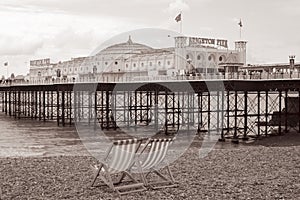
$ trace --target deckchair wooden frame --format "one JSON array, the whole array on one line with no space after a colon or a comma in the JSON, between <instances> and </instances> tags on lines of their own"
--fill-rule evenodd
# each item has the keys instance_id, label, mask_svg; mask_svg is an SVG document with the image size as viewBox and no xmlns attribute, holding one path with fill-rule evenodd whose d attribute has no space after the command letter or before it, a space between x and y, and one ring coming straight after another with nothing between
<instances>
[{"instance_id":1,"label":"deckchair wooden frame","mask_svg":"<svg viewBox=\"0 0 300 200\"><path fill-rule=\"evenodd\" d=\"M136 154L143 140L141 139L130 139L128 140L119 140L114 142L107 151L103 161L98 161L100 162L100 166L96 168L95 175L91 185L94 186L98 177L104 182L104 185L106 185L120 196L124 194L127 194L135 192L142 191L146 190L143 183L138 182L130 173L130 169L134 163L136 156ZM120 185L123 181L126 176L133 182L127 185ZM112 176L117 174L121 174L121 175L118 181L114 182ZM109 161L109 156L112 156L112 161ZM127 151L130 150L130 153Z\"/></svg>"},{"instance_id":2,"label":"deckchair wooden frame","mask_svg":"<svg viewBox=\"0 0 300 200\"><path fill-rule=\"evenodd\" d=\"M163 162L167 153L169 147L175 138L153 139L149 138L146 143L140 152L140 154L137 159L137 167L143 181L144 185L153 189L163 188L168 187L176 187L177 185L169 166L169 163L164 163L167 165L159 170L155 168ZM151 181L151 179L147 180L150 174L154 174L162 180L158 181ZM161 173L165 170L166 174ZM143 155L147 155L144 157L143 159Z\"/></svg>"}]
</instances>

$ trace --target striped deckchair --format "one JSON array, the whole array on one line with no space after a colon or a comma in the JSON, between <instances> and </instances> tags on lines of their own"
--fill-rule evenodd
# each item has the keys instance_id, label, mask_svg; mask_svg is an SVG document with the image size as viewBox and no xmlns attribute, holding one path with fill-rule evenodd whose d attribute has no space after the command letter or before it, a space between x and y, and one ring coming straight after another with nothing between
<instances>
[{"instance_id":1,"label":"striped deckchair","mask_svg":"<svg viewBox=\"0 0 300 200\"><path fill-rule=\"evenodd\" d=\"M168 187L172 187L177 186L176 184L168 163L163 163L170 145L173 142L174 138L156 139L151 139L150 137L140 152L139 156L137 160L137 166L139 173L140 173L145 186L151 187L153 189ZM150 174L155 174L158 180L152 180L155 178ZM158 169L162 163L166 166L160 169ZM162 171L166 171L165 175Z\"/></svg>"},{"instance_id":2,"label":"striped deckchair","mask_svg":"<svg viewBox=\"0 0 300 200\"><path fill-rule=\"evenodd\" d=\"M108 150L104 159L102 162L100 160L100 166L96 168L95 172L95 176L92 183L92 186L95 186L95 183L98 177L105 183L103 184L108 186L120 196L123 194L126 194L139 191L142 191L146 189L143 184L139 182L131 175L130 170L134 163L136 156L136 154L143 140L133 139L129 139L127 140L119 140L114 142ZM130 183L124 185L123 181L126 176L130 179ZM113 176L119 175L118 182L113 182Z\"/></svg>"}]
</instances>

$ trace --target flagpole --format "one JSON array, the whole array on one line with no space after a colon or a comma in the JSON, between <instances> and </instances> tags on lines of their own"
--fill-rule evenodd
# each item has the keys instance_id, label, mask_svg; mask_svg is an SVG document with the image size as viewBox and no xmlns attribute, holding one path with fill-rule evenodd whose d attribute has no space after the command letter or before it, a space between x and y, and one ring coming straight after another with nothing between
<instances>
[{"instance_id":1,"label":"flagpole","mask_svg":"<svg viewBox=\"0 0 300 200\"><path fill-rule=\"evenodd\" d=\"M242 38L242 27L240 27L240 41Z\"/></svg>"},{"instance_id":2,"label":"flagpole","mask_svg":"<svg viewBox=\"0 0 300 200\"><path fill-rule=\"evenodd\" d=\"M242 38L242 27L240 25L240 41Z\"/></svg>"},{"instance_id":3,"label":"flagpole","mask_svg":"<svg viewBox=\"0 0 300 200\"><path fill-rule=\"evenodd\" d=\"M240 29L240 40L242 40L242 28L243 24L242 26L242 20L240 18L240 21L238 25L239 25Z\"/></svg>"},{"instance_id":4,"label":"flagpole","mask_svg":"<svg viewBox=\"0 0 300 200\"><path fill-rule=\"evenodd\" d=\"M183 20L182 15L182 11L180 11L181 20L180 21L180 34L182 34L182 20L183 22L182 18Z\"/></svg>"}]
</instances>

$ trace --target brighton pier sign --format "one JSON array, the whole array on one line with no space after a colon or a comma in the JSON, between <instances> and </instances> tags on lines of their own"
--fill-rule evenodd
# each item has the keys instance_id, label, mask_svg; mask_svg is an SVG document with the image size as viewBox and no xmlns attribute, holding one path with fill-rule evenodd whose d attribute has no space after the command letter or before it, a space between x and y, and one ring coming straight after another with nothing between
<instances>
[{"instance_id":1,"label":"brighton pier sign","mask_svg":"<svg viewBox=\"0 0 300 200\"><path fill-rule=\"evenodd\" d=\"M227 40L219 39L202 38L190 37L189 40L189 46L206 45L213 45L222 46L220 47L228 48L228 42Z\"/></svg>"}]
</instances>

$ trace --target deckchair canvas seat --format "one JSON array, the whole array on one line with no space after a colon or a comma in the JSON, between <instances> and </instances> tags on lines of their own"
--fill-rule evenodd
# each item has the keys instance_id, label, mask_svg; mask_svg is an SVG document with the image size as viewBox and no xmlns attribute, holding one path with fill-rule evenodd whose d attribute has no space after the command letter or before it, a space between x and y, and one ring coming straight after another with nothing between
<instances>
[{"instance_id":1,"label":"deckchair canvas seat","mask_svg":"<svg viewBox=\"0 0 300 200\"><path fill-rule=\"evenodd\" d=\"M96 171L94 179L91 186L95 186L95 183L98 177L108 186L114 191L118 193L118 195L126 194L139 191L142 191L146 189L143 185L144 184L139 182L130 174L130 169L134 163L136 156L136 154L143 140L133 139L127 140L119 140L114 142L108 150L103 160L98 162L100 162L99 168L98 166L95 171ZM130 184L121 185L124 181L125 177L128 177L131 182ZM120 176L119 180L113 183L113 176L119 174Z\"/></svg>"},{"instance_id":2,"label":"deckchair canvas seat","mask_svg":"<svg viewBox=\"0 0 300 200\"><path fill-rule=\"evenodd\" d=\"M159 169L160 165L164 162L166 156L169 148L174 139L174 138L153 139L148 139L148 140L142 149L138 158L137 166L140 173L145 186L148 186L154 189L159 188L169 187L173 187L177 186L174 178L171 171L168 163L164 163L166 167ZM153 177L150 175L155 175L161 180L153 181ZM165 170L166 174L161 173Z\"/></svg>"}]
</instances>

